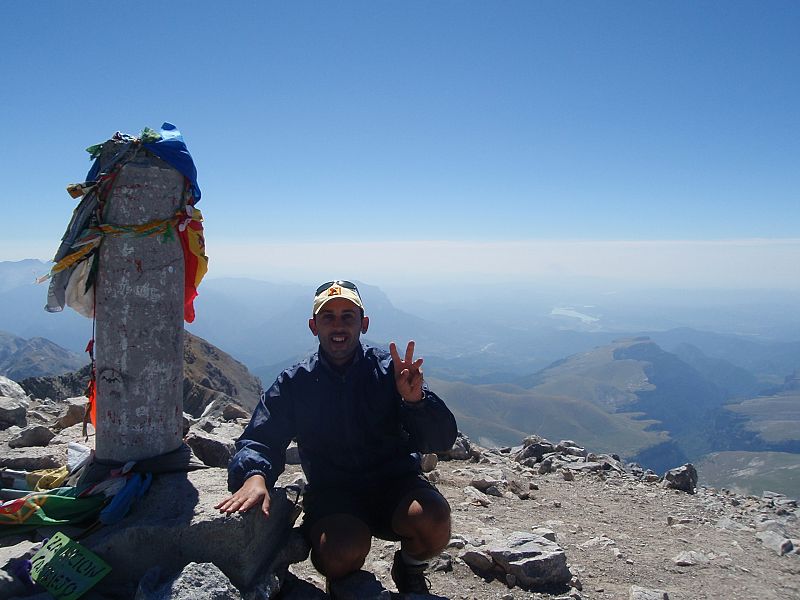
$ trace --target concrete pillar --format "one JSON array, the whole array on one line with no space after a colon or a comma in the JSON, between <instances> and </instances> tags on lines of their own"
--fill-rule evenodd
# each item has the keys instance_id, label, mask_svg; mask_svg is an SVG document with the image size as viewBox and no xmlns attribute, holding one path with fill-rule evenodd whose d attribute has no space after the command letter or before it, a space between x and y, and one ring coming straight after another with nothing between
<instances>
[{"instance_id":1,"label":"concrete pillar","mask_svg":"<svg viewBox=\"0 0 800 600\"><path fill-rule=\"evenodd\" d=\"M102 242L99 253L99 268L96 283L96 321L95 348L97 384L96 453L98 459L124 462L153 457L176 449L182 444L183 332L184 265L180 241L173 229L170 239L159 236L136 237L109 235ZM121 168L104 209L103 222L118 225L137 225L172 217L181 204L184 180L182 175L162 160L141 150ZM100 163L107 162L122 146L121 142L111 140L104 145Z\"/></svg>"}]
</instances>

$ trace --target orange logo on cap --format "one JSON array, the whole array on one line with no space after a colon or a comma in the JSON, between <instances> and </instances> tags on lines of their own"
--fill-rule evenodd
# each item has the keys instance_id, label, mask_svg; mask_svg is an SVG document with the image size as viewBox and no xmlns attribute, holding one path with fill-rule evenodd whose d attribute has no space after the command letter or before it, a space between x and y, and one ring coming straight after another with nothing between
<instances>
[{"instance_id":1,"label":"orange logo on cap","mask_svg":"<svg viewBox=\"0 0 800 600\"><path fill-rule=\"evenodd\" d=\"M327 295L330 297L331 296L341 295L341 287L337 286L333 286L328 289Z\"/></svg>"}]
</instances>

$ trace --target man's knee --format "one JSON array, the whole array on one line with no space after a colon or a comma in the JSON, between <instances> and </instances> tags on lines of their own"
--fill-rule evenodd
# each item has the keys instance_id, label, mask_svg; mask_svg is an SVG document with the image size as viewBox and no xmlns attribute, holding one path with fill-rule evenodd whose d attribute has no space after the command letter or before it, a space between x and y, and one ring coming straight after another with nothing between
<instances>
[{"instance_id":1,"label":"man's knee","mask_svg":"<svg viewBox=\"0 0 800 600\"><path fill-rule=\"evenodd\" d=\"M393 529L404 538L412 538L416 547L416 554L424 554L432 556L444 549L449 541L451 533L451 512L450 507L445 498L434 489L423 489L412 491L399 504L393 517Z\"/></svg>"},{"instance_id":2,"label":"man's knee","mask_svg":"<svg viewBox=\"0 0 800 600\"><path fill-rule=\"evenodd\" d=\"M359 519L350 515L336 514L321 519L311 528L312 561L317 570L330 579L336 580L360 569L363 565L370 548L371 540L371 534L367 525Z\"/></svg>"}]
</instances>

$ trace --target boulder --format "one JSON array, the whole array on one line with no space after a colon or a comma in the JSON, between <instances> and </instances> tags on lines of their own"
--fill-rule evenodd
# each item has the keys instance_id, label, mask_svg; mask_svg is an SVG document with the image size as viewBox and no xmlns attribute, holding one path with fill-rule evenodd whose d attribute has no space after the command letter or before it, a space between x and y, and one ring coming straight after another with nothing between
<instances>
[{"instance_id":1,"label":"boulder","mask_svg":"<svg viewBox=\"0 0 800 600\"><path fill-rule=\"evenodd\" d=\"M474 548L469 548L460 555L461 560L471 568L475 572L481 575L486 576L490 575L494 569L495 565L493 560L487 551Z\"/></svg>"},{"instance_id":2,"label":"boulder","mask_svg":"<svg viewBox=\"0 0 800 600\"><path fill-rule=\"evenodd\" d=\"M140 582L136 593L135 600L241 600L242 596L220 569L212 563L198 563L190 562L181 572L171 577L164 583L156 583L161 570L157 567L148 571Z\"/></svg>"},{"instance_id":3,"label":"boulder","mask_svg":"<svg viewBox=\"0 0 800 600\"><path fill-rule=\"evenodd\" d=\"M578 444L571 440L561 440L556 446L556 451L564 455L571 456L582 457L584 458L588 456L587 450L579 446Z\"/></svg>"},{"instance_id":4,"label":"boulder","mask_svg":"<svg viewBox=\"0 0 800 600\"><path fill-rule=\"evenodd\" d=\"M45 447L38 446L32 447L4 449L0 454L0 467L5 467L16 470L23 470L27 471L56 468L67 464L67 444L61 444L53 445L52 443Z\"/></svg>"},{"instance_id":5,"label":"boulder","mask_svg":"<svg viewBox=\"0 0 800 600\"><path fill-rule=\"evenodd\" d=\"M27 400L27 395L23 388L16 382L4 376L0 375L0 397L6 397L15 400Z\"/></svg>"},{"instance_id":6,"label":"boulder","mask_svg":"<svg viewBox=\"0 0 800 600\"><path fill-rule=\"evenodd\" d=\"M272 490L270 518L266 518L259 510L252 510L243 514L223 515L213 506L228 495L226 470L210 468L191 472L160 475L156 477L147 493L136 502L127 517L113 526L100 529L81 542L109 563L113 570L100 585L140 580L151 567L160 566L165 573L175 573L191 562L214 563L240 591L250 588L286 542L291 526L299 511L286 497L285 489L279 487Z\"/></svg>"},{"instance_id":7,"label":"boulder","mask_svg":"<svg viewBox=\"0 0 800 600\"><path fill-rule=\"evenodd\" d=\"M438 453L440 458L453 460L467 460L471 458L472 454L471 447L471 443L468 437L459 432L453 446L448 452Z\"/></svg>"},{"instance_id":8,"label":"boulder","mask_svg":"<svg viewBox=\"0 0 800 600\"><path fill-rule=\"evenodd\" d=\"M227 421L234 421L238 419L247 419L251 416L248 411L234 403L228 403L224 407L220 416Z\"/></svg>"},{"instance_id":9,"label":"boulder","mask_svg":"<svg viewBox=\"0 0 800 600\"><path fill-rule=\"evenodd\" d=\"M523 449L515 455L515 460L521 463L527 459L534 459L528 463L533 463L540 462L545 454L553 453L557 449L553 444L536 436L532 436L525 439L523 443Z\"/></svg>"},{"instance_id":10,"label":"boulder","mask_svg":"<svg viewBox=\"0 0 800 600\"><path fill-rule=\"evenodd\" d=\"M481 492L475 488L470 486L463 489L468 502L473 505L487 507L491 505L491 502L487 495Z\"/></svg>"},{"instance_id":11,"label":"boulder","mask_svg":"<svg viewBox=\"0 0 800 600\"><path fill-rule=\"evenodd\" d=\"M25 427L15 436L9 440L8 444L10 448L26 448L36 446L47 446L56 435L47 427L39 425Z\"/></svg>"},{"instance_id":12,"label":"boulder","mask_svg":"<svg viewBox=\"0 0 800 600\"><path fill-rule=\"evenodd\" d=\"M496 564L500 566L506 574L513 575L518 586L529 589L563 586L569 582L572 576L567 566L566 554L558 544L546 538L527 532L515 532L508 538L504 544L490 547L488 553Z\"/></svg>"},{"instance_id":13,"label":"boulder","mask_svg":"<svg viewBox=\"0 0 800 600\"><path fill-rule=\"evenodd\" d=\"M5 396L0 396L0 429L6 429L11 426L18 426L22 427L26 425L26 408L20 400Z\"/></svg>"},{"instance_id":14,"label":"boulder","mask_svg":"<svg viewBox=\"0 0 800 600\"><path fill-rule=\"evenodd\" d=\"M184 439L184 440L198 459L208 466L226 468L235 451L234 443L228 439L219 436L214 433L208 433L200 429L192 428Z\"/></svg>"},{"instance_id":15,"label":"boulder","mask_svg":"<svg viewBox=\"0 0 800 600\"><path fill-rule=\"evenodd\" d=\"M79 397L69 398L65 401L65 405L56 422L56 428L61 429L68 428L77 424L82 424L86 407L88 400L84 395Z\"/></svg>"},{"instance_id":16,"label":"boulder","mask_svg":"<svg viewBox=\"0 0 800 600\"><path fill-rule=\"evenodd\" d=\"M697 484L698 478L697 470L690 462L682 466L672 469L666 472L664 476L664 486L668 488L680 490L694 495Z\"/></svg>"},{"instance_id":17,"label":"boulder","mask_svg":"<svg viewBox=\"0 0 800 600\"><path fill-rule=\"evenodd\" d=\"M498 487L505 483L504 476L500 469L483 469L476 472L475 476L471 479L471 485L482 492L486 492L491 487Z\"/></svg>"},{"instance_id":18,"label":"boulder","mask_svg":"<svg viewBox=\"0 0 800 600\"><path fill-rule=\"evenodd\" d=\"M438 463L438 456L433 453L422 455L421 460L421 468L424 473L429 473L435 469Z\"/></svg>"}]
</instances>

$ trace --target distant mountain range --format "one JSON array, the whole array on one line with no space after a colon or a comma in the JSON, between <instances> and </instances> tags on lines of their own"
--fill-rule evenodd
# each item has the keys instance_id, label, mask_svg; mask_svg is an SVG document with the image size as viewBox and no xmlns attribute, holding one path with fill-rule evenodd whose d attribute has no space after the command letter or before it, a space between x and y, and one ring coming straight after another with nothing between
<instances>
[{"instance_id":1,"label":"distant mountain range","mask_svg":"<svg viewBox=\"0 0 800 600\"><path fill-rule=\"evenodd\" d=\"M38 337L27 339L0 331L0 374L14 380L19 380L29 377L60 374L76 370L88 362L88 357L70 351L44 338Z\"/></svg>"},{"instance_id":2,"label":"distant mountain range","mask_svg":"<svg viewBox=\"0 0 800 600\"><path fill-rule=\"evenodd\" d=\"M800 369L800 341L775 340L679 327L661 331L606 330L598 309L557 303L517 320L502 314L502 308L492 305L460 306L444 313L428 310L426 319L396 307L379 288L359 283L371 322L366 341L378 345L415 338L420 355L424 356L426 377L457 413L461 429L485 445L509 445L534 432L551 439L574 439L598 451L619 453L657 471L728 452L779 457L778 472L800 456L797 374ZM186 377L200 387L186 392L189 411L200 412L216 397L223 399L242 386L231 381L254 381L250 372L269 385L278 373L317 346L306 325L310 315L311 293L305 286L240 279L207 279L196 302L197 321L186 328L203 339L187 346L201 370ZM46 285L34 286L33 277L48 270L41 261L0 262L0 329L10 333L0 335L0 372L14 379L75 370L87 361L81 353L91 335L91 322L68 309L57 315L44 312ZM248 382L245 405L251 409L257 395ZM220 365L206 360L217 352L227 357ZM239 374L216 380L213 374L230 370ZM635 321L645 323L642 307ZM728 471L714 467L723 479ZM616 313L614 323L625 321Z\"/></svg>"}]
</instances>

